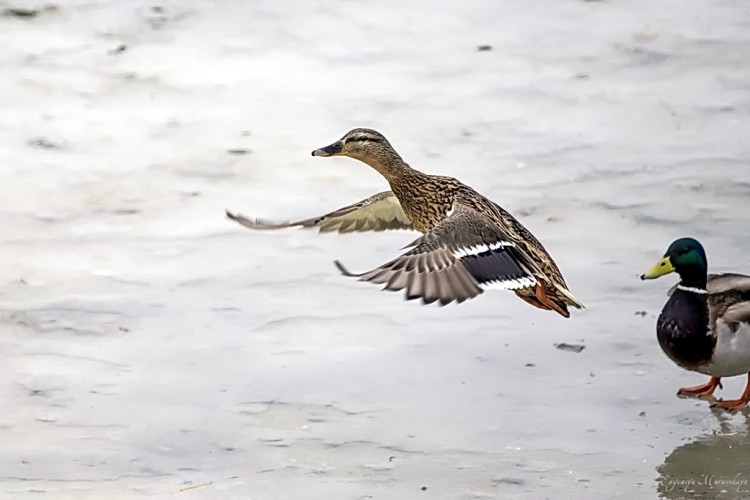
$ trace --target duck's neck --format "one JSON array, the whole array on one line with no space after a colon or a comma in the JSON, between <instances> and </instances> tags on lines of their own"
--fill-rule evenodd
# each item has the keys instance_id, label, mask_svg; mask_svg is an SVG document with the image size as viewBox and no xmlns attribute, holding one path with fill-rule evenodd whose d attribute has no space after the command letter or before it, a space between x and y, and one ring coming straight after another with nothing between
<instances>
[{"instance_id":1,"label":"duck's neck","mask_svg":"<svg viewBox=\"0 0 750 500\"><path fill-rule=\"evenodd\" d=\"M707 272L706 268L699 266L692 266L678 270L681 280L679 284L683 289L706 290L707 282Z\"/></svg>"},{"instance_id":2,"label":"duck's neck","mask_svg":"<svg viewBox=\"0 0 750 500\"><path fill-rule=\"evenodd\" d=\"M395 152L390 152L386 154L364 157L359 159L370 166L381 174L390 183L415 171Z\"/></svg>"}]
</instances>

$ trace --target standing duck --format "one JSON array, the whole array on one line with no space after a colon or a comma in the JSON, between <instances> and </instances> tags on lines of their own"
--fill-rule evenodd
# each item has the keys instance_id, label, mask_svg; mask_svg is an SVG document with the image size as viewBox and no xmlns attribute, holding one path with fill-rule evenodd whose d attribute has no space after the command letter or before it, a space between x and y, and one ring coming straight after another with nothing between
<instances>
[{"instance_id":1,"label":"standing duck","mask_svg":"<svg viewBox=\"0 0 750 500\"><path fill-rule=\"evenodd\" d=\"M321 232L332 231L344 232L395 229L415 229L424 234L409 245L410 250L393 260L371 271L360 274L349 273L339 261L335 263L343 274L378 284L385 284L385 289L395 291L406 289L407 300L421 298L424 303L438 302L442 305L455 301L459 303L481 294L485 288L492 287L511 290L523 300L542 309L552 310L565 317L569 317L568 305L579 309L584 306L568 290L560 270L540 242L519 222L503 208L454 178L426 174L412 168L404 161L381 133L370 129L359 128L350 131L333 144L313 151L311 155L320 157L347 156L364 162L380 173L390 184L391 189L354 204L322 216L295 222L276 224L227 212L229 218L251 229L275 229L289 227L317 227Z\"/></svg>"},{"instance_id":2,"label":"standing duck","mask_svg":"<svg viewBox=\"0 0 750 500\"><path fill-rule=\"evenodd\" d=\"M640 279L652 279L674 272L679 274L680 280L663 309L657 321L657 335L661 348L670 359L683 368L711 376L710 380L703 385L681 388L677 394L699 396L710 396L721 383L721 378L747 374L748 382L741 398L733 400L721 400L716 403L717 407L733 410L742 408L750 402L750 276L732 273L713 275L707 275L707 259L703 246L694 238L682 238L673 242L662 259Z\"/></svg>"}]
</instances>

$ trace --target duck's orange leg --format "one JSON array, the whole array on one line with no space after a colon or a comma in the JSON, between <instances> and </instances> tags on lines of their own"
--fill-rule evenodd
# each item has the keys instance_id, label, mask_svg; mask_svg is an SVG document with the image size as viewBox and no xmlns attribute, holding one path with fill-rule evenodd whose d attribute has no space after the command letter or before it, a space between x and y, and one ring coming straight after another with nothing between
<instances>
[{"instance_id":1,"label":"duck's orange leg","mask_svg":"<svg viewBox=\"0 0 750 500\"><path fill-rule=\"evenodd\" d=\"M680 388L678 391L678 395L684 395L700 397L712 395L717 387L723 388L720 377L712 377L707 383L700 385Z\"/></svg>"},{"instance_id":2,"label":"duck's orange leg","mask_svg":"<svg viewBox=\"0 0 750 500\"><path fill-rule=\"evenodd\" d=\"M567 310L562 307L549 298L543 285L538 281L535 287L535 295L539 302L548 308L556 312L566 318L569 318L570 315Z\"/></svg>"},{"instance_id":3,"label":"duck's orange leg","mask_svg":"<svg viewBox=\"0 0 750 500\"><path fill-rule=\"evenodd\" d=\"M517 296L528 303L536 307L541 309L548 310L547 306L546 306L540 302L539 301L535 296L529 296L523 295L519 293L516 293Z\"/></svg>"},{"instance_id":4,"label":"duck's orange leg","mask_svg":"<svg viewBox=\"0 0 750 500\"><path fill-rule=\"evenodd\" d=\"M750 401L750 373L748 373L748 380L747 384L743 393L739 399L731 400L721 400L714 404L713 406L724 409L731 410L738 410L744 408Z\"/></svg>"}]
</instances>

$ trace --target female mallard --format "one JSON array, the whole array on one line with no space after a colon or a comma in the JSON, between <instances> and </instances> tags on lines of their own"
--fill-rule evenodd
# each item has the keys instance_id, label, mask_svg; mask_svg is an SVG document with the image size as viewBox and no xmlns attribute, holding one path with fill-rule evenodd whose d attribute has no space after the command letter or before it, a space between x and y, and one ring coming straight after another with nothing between
<instances>
[{"instance_id":1,"label":"female mallard","mask_svg":"<svg viewBox=\"0 0 750 500\"><path fill-rule=\"evenodd\" d=\"M707 275L707 261L705 251L699 242L691 238L682 238L673 242L662 259L640 279L652 279L676 271L681 280L664 307L657 322L657 336L662 349L675 363L683 368L712 376L708 383L698 386L681 388L677 394L701 396L711 396L717 387L721 387L720 378L748 373L748 383L741 397L735 400L721 400L715 406L727 409L739 409L750 403L750 276L734 274Z\"/></svg>"},{"instance_id":2,"label":"female mallard","mask_svg":"<svg viewBox=\"0 0 750 500\"><path fill-rule=\"evenodd\" d=\"M538 240L507 211L456 179L425 174L414 169L404 162L383 135L373 130L360 128L348 132L341 140L312 152L313 156L349 156L370 165L389 182L391 190L377 194L365 200L320 217L289 223L276 224L250 219L227 212L228 217L252 229L272 229L288 227L318 227L321 232L337 230L341 232L394 229L416 229L424 234L410 245L411 249L399 257L369 272L354 275L336 262L343 274L379 284L385 284L385 289L396 291L406 289L406 299L421 298L425 304L437 301L442 305L455 301L459 303L478 295L489 286L512 290L522 299L539 308L553 310L565 317L569 317L567 306L582 308L582 304L570 293L556 264Z\"/></svg>"}]
</instances>

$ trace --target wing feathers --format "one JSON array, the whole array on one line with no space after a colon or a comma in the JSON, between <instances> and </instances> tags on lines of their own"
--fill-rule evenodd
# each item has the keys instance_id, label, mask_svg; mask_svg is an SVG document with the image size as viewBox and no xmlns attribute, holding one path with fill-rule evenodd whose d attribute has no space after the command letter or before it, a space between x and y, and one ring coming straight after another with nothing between
<instances>
[{"instance_id":1,"label":"wing feathers","mask_svg":"<svg viewBox=\"0 0 750 500\"><path fill-rule=\"evenodd\" d=\"M438 302L442 305L455 301L459 303L483 293L483 286L499 283L503 288L516 289L535 285L536 280L516 256L517 248L501 230L469 207L458 206L450 217L410 245L411 249L399 257L371 271L360 274L351 274L339 262L335 262L344 275L357 277L362 281L385 285L384 289L395 291L406 289L405 295L407 299L421 298L426 303Z\"/></svg>"},{"instance_id":2,"label":"wing feathers","mask_svg":"<svg viewBox=\"0 0 750 500\"><path fill-rule=\"evenodd\" d=\"M229 219L233 220L246 227L259 230L270 230L297 227L308 228L318 227L319 232L332 232L337 231L341 233L368 231L379 231L401 229L411 229L412 225L394 194L390 191L385 191L366 199L322 216L293 222L274 223L260 219L251 219L239 214L235 214L227 210L226 214Z\"/></svg>"},{"instance_id":3,"label":"wing feathers","mask_svg":"<svg viewBox=\"0 0 750 500\"><path fill-rule=\"evenodd\" d=\"M710 294L716 294L731 291L746 292L750 292L750 276L734 273L725 273L723 274L711 274L708 276L707 289Z\"/></svg>"},{"instance_id":4,"label":"wing feathers","mask_svg":"<svg viewBox=\"0 0 750 500\"><path fill-rule=\"evenodd\" d=\"M724 314L723 318L726 322L733 323L739 322L744 323L750 323L750 302L743 302L732 305L728 308Z\"/></svg>"}]
</instances>

